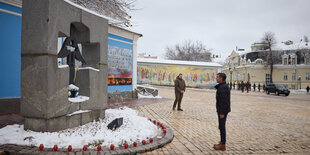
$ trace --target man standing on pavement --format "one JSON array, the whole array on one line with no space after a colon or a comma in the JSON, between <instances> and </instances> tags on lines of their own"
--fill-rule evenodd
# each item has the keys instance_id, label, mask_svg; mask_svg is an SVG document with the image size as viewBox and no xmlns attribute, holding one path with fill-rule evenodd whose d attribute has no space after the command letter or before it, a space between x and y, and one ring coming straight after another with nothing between
<instances>
[{"instance_id":1,"label":"man standing on pavement","mask_svg":"<svg viewBox=\"0 0 310 155\"><path fill-rule=\"evenodd\" d=\"M307 94L309 94L310 86L309 88L309 84L306 88Z\"/></svg>"},{"instance_id":2,"label":"man standing on pavement","mask_svg":"<svg viewBox=\"0 0 310 155\"><path fill-rule=\"evenodd\" d=\"M177 110L179 111L183 111L183 109L181 109L181 103L183 96L184 93L186 88L185 82L182 77L184 76L180 73L177 77L175 81L175 97L176 97L174 102L173 109L174 111L176 106L178 103L178 107Z\"/></svg>"},{"instance_id":3,"label":"man standing on pavement","mask_svg":"<svg viewBox=\"0 0 310 155\"><path fill-rule=\"evenodd\" d=\"M218 84L214 87L217 89L216 96L216 106L218 117L219 127L221 140L219 144L215 144L213 148L216 150L220 150L225 151L226 149L226 129L225 125L226 123L226 119L228 114L231 110L230 105L230 90L226 83L226 75L223 73L218 73L216 79L216 80Z\"/></svg>"}]
</instances>

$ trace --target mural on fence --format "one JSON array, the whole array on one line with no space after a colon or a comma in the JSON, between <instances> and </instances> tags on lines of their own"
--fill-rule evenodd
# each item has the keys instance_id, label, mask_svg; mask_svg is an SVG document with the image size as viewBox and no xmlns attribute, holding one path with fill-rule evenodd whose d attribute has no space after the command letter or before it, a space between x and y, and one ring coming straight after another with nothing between
<instances>
[{"instance_id":1,"label":"mural on fence","mask_svg":"<svg viewBox=\"0 0 310 155\"><path fill-rule=\"evenodd\" d=\"M174 80L179 73L182 73L187 86L194 87L205 87L203 86L209 87L214 86L216 83L216 74L217 72L216 68L201 67L179 66L175 66L148 64L138 64L137 69L137 83L144 84L166 85L174 85Z\"/></svg>"}]
</instances>

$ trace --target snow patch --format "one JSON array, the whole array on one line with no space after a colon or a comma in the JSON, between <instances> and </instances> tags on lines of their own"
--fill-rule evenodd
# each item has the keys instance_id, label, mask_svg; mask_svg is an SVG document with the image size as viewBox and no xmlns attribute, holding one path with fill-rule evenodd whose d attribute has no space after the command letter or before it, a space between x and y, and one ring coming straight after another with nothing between
<instances>
[{"instance_id":1,"label":"snow patch","mask_svg":"<svg viewBox=\"0 0 310 155\"><path fill-rule=\"evenodd\" d=\"M66 68L70 66L67 65L58 65L58 68Z\"/></svg>"},{"instance_id":2,"label":"snow patch","mask_svg":"<svg viewBox=\"0 0 310 155\"><path fill-rule=\"evenodd\" d=\"M92 110L78 110L80 111L76 111L70 114L65 115L67 116L70 116L82 113L90 112Z\"/></svg>"},{"instance_id":3,"label":"snow patch","mask_svg":"<svg viewBox=\"0 0 310 155\"><path fill-rule=\"evenodd\" d=\"M69 87L69 90L74 89L79 90L79 87L76 86L72 84L71 84L67 87Z\"/></svg>"},{"instance_id":4,"label":"snow patch","mask_svg":"<svg viewBox=\"0 0 310 155\"><path fill-rule=\"evenodd\" d=\"M93 70L99 72L101 70L97 69L96 69L92 67L82 67L77 70L82 70L86 69Z\"/></svg>"},{"instance_id":5,"label":"snow patch","mask_svg":"<svg viewBox=\"0 0 310 155\"><path fill-rule=\"evenodd\" d=\"M294 90L296 89L290 89L290 93L295 94L307 94L307 93L306 89L300 89Z\"/></svg>"},{"instance_id":6,"label":"snow patch","mask_svg":"<svg viewBox=\"0 0 310 155\"><path fill-rule=\"evenodd\" d=\"M162 97L158 95L154 97L153 95L144 95L138 94L138 97L139 99L144 98L154 98L161 99Z\"/></svg>"},{"instance_id":7,"label":"snow patch","mask_svg":"<svg viewBox=\"0 0 310 155\"><path fill-rule=\"evenodd\" d=\"M89 100L89 97L85 96L78 96L74 98L70 98L69 96L68 100L73 103L82 102Z\"/></svg>"},{"instance_id":8,"label":"snow patch","mask_svg":"<svg viewBox=\"0 0 310 155\"><path fill-rule=\"evenodd\" d=\"M207 62L191 61L186 61L172 60L156 59L141 58L137 58L137 62L140 63L151 63L162 64L166 64L183 65L187 65L198 66L215 67L221 67L223 66L219 64L214 62Z\"/></svg>"},{"instance_id":9,"label":"snow patch","mask_svg":"<svg viewBox=\"0 0 310 155\"><path fill-rule=\"evenodd\" d=\"M149 138L157 136L162 133L160 129L146 118L138 116L138 112L132 109L125 107L117 109L109 109L105 111L105 119L96 122L92 122L79 127L64 130L57 132L43 132L25 131L23 125L9 125L0 129L0 145L6 144L27 145L31 145L38 146L41 144L43 144L45 148L51 148L55 145L58 145L59 148L67 148L70 144L74 148L81 148L85 145L97 143L102 143L101 146L109 146L113 143L116 147L125 143L131 144L135 141L140 142ZM108 129L107 125L115 119L123 116L123 125L114 131ZM90 145L89 148L94 148L94 145Z\"/></svg>"}]
</instances>

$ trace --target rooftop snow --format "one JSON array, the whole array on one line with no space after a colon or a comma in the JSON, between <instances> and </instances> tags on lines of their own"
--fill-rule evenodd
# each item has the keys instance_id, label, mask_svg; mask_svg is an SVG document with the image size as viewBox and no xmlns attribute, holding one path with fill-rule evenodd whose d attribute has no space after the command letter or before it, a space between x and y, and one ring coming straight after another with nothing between
<instances>
[{"instance_id":1,"label":"rooftop snow","mask_svg":"<svg viewBox=\"0 0 310 155\"><path fill-rule=\"evenodd\" d=\"M181 65L186 65L199 66L216 67L221 67L223 66L217 63L211 62L207 62L191 61L186 61L172 60L156 59L139 58L137 58L137 62L140 63L151 63L164 64Z\"/></svg>"}]
</instances>

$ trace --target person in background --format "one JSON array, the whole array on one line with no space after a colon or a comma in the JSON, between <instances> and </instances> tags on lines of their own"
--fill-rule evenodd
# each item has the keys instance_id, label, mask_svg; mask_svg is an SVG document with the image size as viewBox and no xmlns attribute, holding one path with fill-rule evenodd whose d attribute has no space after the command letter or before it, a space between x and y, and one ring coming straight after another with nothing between
<instances>
[{"instance_id":1,"label":"person in background","mask_svg":"<svg viewBox=\"0 0 310 155\"><path fill-rule=\"evenodd\" d=\"M186 86L184 79L183 81L183 76L181 72L177 77L175 81L175 100L173 106L173 110L175 110L177 104L178 106L177 110L179 111L183 111L183 109L181 109L181 104L184 92L185 92Z\"/></svg>"}]
</instances>

